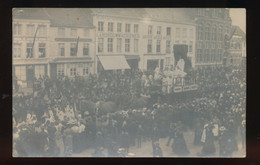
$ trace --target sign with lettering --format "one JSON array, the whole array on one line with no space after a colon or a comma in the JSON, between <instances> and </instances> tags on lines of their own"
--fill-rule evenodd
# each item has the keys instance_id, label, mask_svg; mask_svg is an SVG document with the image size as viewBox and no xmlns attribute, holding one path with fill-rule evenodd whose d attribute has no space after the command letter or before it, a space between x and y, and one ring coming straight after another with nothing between
<instances>
[{"instance_id":1,"label":"sign with lettering","mask_svg":"<svg viewBox=\"0 0 260 165\"><path fill-rule=\"evenodd\" d=\"M55 41L66 42L77 42L77 38L55 38ZM79 38L79 42L91 42L92 40L93 39L85 38Z\"/></svg>"},{"instance_id":2,"label":"sign with lettering","mask_svg":"<svg viewBox=\"0 0 260 165\"><path fill-rule=\"evenodd\" d=\"M125 33L121 34L123 33L99 33L98 32L97 37L103 37L118 38L139 38L140 37L139 34L135 34Z\"/></svg>"},{"instance_id":3,"label":"sign with lettering","mask_svg":"<svg viewBox=\"0 0 260 165\"><path fill-rule=\"evenodd\" d=\"M177 93L182 92L182 87L174 87L174 93Z\"/></svg>"},{"instance_id":4,"label":"sign with lettering","mask_svg":"<svg viewBox=\"0 0 260 165\"><path fill-rule=\"evenodd\" d=\"M186 91L190 91L190 86L183 86L183 89L181 90Z\"/></svg>"}]
</instances>

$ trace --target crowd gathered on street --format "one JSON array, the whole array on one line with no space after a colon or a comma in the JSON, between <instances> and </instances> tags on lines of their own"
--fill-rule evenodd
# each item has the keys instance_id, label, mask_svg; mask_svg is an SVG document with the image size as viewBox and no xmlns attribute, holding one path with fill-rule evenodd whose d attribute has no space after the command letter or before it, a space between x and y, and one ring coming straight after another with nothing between
<instances>
[{"instance_id":1,"label":"crowd gathered on street","mask_svg":"<svg viewBox=\"0 0 260 165\"><path fill-rule=\"evenodd\" d=\"M83 153L88 149L93 149L92 157L116 157L137 156L134 150L129 149L133 147L142 148L144 142L149 142L152 147L154 157L164 157L163 146L171 146L173 156L231 156L235 152L239 150L237 136L242 138L242 146L245 150L246 78L245 69L241 67L222 67L199 69L189 72L185 77L172 76L169 69L152 73L143 72L139 70L129 70L113 72L104 71L98 74L91 74L85 78L77 76L72 78L61 76L54 80L46 76L35 79L32 94L26 95L21 93L18 85L14 81L13 112L13 156L72 156L76 153ZM182 95L181 99L176 100L173 90L174 86L196 83L199 88L195 91L191 91L193 97L188 97L189 93ZM201 146L201 150L196 155L192 155L183 135L187 130L194 133L193 146ZM168 139L166 144L160 143L160 139ZM219 150L215 150L217 141ZM172 98L167 100L164 98Z\"/></svg>"}]
</instances>

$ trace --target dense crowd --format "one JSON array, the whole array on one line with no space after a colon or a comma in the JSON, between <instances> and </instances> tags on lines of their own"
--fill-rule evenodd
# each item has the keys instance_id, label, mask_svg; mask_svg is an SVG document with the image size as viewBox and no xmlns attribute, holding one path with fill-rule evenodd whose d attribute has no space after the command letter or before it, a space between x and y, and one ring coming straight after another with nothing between
<instances>
[{"instance_id":1,"label":"dense crowd","mask_svg":"<svg viewBox=\"0 0 260 165\"><path fill-rule=\"evenodd\" d=\"M194 97L189 99L184 96L181 101L173 99L170 103L165 101L159 94L153 102L149 101L153 91L159 87L159 91L163 89L163 78L169 78L162 72L162 76L158 81L153 74L147 74L137 70L131 70L123 72L104 72L98 75L90 75L86 78L76 76L75 78L61 77L53 81L46 76L35 80L33 94L28 96L20 95L13 97L13 155L18 156L71 156L75 153L80 153L87 149L95 149L91 156L124 156L135 153L128 149L133 146L141 148L144 141L151 141L154 157L163 156L162 145L172 146L173 155L189 156L190 152L184 137L184 132L189 130L194 132L194 145L203 146L199 155L206 156L216 155L225 156L230 156L239 149L236 138L240 132L245 139L245 117L246 83L245 70L238 68L227 68L221 67L209 69L199 69L188 74L185 82L196 82L199 87ZM168 138L167 144L159 144L159 138ZM219 153L216 153L215 140L219 145Z\"/></svg>"}]
</instances>

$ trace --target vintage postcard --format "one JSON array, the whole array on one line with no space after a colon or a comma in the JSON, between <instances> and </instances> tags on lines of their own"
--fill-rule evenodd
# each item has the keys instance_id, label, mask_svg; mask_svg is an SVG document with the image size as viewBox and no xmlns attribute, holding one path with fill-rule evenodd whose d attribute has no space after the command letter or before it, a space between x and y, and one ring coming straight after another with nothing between
<instances>
[{"instance_id":1,"label":"vintage postcard","mask_svg":"<svg viewBox=\"0 0 260 165\"><path fill-rule=\"evenodd\" d=\"M13 8L12 48L13 86L13 157L157 157L246 157L246 47L246 9L218 8Z\"/></svg>"}]
</instances>

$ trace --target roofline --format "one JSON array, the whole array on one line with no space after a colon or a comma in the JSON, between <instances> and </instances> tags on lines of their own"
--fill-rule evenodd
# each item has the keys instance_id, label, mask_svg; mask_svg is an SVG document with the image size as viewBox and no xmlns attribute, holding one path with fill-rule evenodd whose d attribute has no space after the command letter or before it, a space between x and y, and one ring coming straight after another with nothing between
<instances>
[{"instance_id":1,"label":"roofline","mask_svg":"<svg viewBox=\"0 0 260 165\"><path fill-rule=\"evenodd\" d=\"M93 26L83 26L69 25L52 25L51 23L50 27L67 27L67 28L71 27L84 28L89 28L94 29L97 27Z\"/></svg>"}]
</instances>

